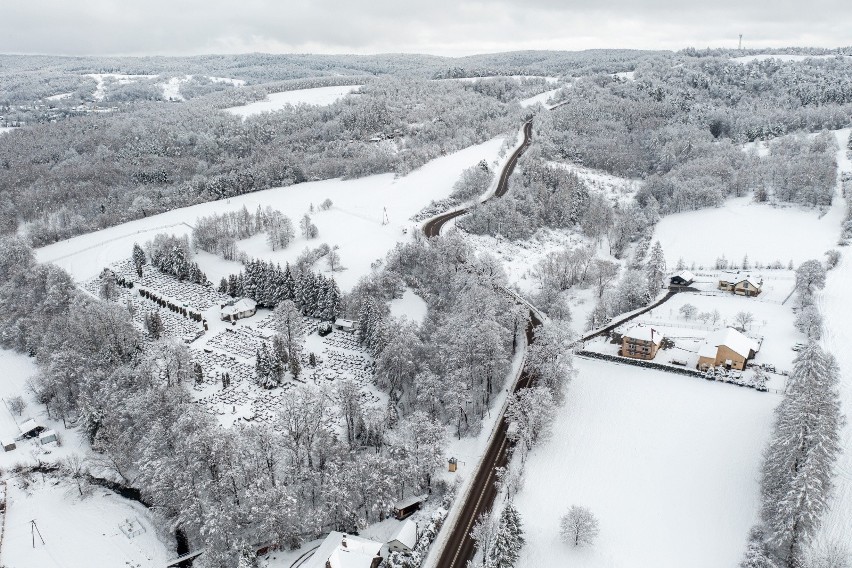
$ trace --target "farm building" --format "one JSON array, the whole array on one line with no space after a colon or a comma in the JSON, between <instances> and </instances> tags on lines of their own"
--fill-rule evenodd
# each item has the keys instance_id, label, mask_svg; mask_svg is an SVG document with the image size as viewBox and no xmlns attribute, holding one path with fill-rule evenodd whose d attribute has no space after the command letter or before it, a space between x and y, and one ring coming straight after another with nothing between
<instances>
[{"instance_id":1,"label":"farm building","mask_svg":"<svg viewBox=\"0 0 852 568\"><path fill-rule=\"evenodd\" d=\"M761 291L763 283L762 279L746 274L734 273L736 274L724 274L720 276L718 287L720 290L729 291L739 295L748 296L757 296Z\"/></svg>"},{"instance_id":2,"label":"farm building","mask_svg":"<svg viewBox=\"0 0 852 568\"><path fill-rule=\"evenodd\" d=\"M651 360L655 357L663 338L661 333L650 327L642 325L637 325L624 332L620 349L619 354L624 357L647 360Z\"/></svg>"},{"instance_id":3,"label":"farm building","mask_svg":"<svg viewBox=\"0 0 852 568\"><path fill-rule=\"evenodd\" d=\"M355 321L346 319L337 319L334 323L334 328L339 330L352 333L356 331L359 325Z\"/></svg>"},{"instance_id":4,"label":"farm building","mask_svg":"<svg viewBox=\"0 0 852 568\"><path fill-rule=\"evenodd\" d=\"M420 495L418 496L414 496L399 502L394 506L392 511L395 517L400 520L404 520L405 519L421 508L422 503L426 500L427 496L425 495Z\"/></svg>"},{"instance_id":5,"label":"farm building","mask_svg":"<svg viewBox=\"0 0 852 568\"><path fill-rule=\"evenodd\" d=\"M257 305L255 301L249 298L242 298L242 299L222 305L220 319L224 321L228 320L232 321L253 316L256 313Z\"/></svg>"},{"instance_id":6,"label":"farm building","mask_svg":"<svg viewBox=\"0 0 852 568\"><path fill-rule=\"evenodd\" d=\"M670 279L670 287L690 286L694 282L696 278L694 274L689 271L684 270L674 275Z\"/></svg>"},{"instance_id":7,"label":"farm building","mask_svg":"<svg viewBox=\"0 0 852 568\"><path fill-rule=\"evenodd\" d=\"M382 560L380 553L383 544L372 540L344 534L333 530L324 540L308 562L303 564L303 568L376 568L381 564Z\"/></svg>"},{"instance_id":8,"label":"farm building","mask_svg":"<svg viewBox=\"0 0 852 568\"><path fill-rule=\"evenodd\" d=\"M416 523L410 520L406 520L401 525L399 529L392 539L387 542L389 552L410 552L415 546L417 539L417 527Z\"/></svg>"},{"instance_id":9,"label":"farm building","mask_svg":"<svg viewBox=\"0 0 852 568\"><path fill-rule=\"evenodd\" d=\"M757 342L731 327L713 333L699 349L699 357L697 367L703 371L711 367L723 366L729 369L743 370L748 360L753 357L759 348Z\"/></svg>"}]
</instances>

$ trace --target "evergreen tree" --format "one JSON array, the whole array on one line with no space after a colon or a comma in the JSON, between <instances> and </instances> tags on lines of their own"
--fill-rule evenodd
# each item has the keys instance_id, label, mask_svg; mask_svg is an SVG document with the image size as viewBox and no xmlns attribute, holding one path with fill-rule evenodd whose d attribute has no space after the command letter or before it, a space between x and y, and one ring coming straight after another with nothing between
<instances>
[{"instance_id":1,"label":"evergreen tree","mask_svg":"<svg viewBox=\"0 0 852 568\"><path fill-rule=\"evenodd\" d=\"M839 372L833 357L823 352L812 339L796 356L785 397L776 409L774 428L765 457L762 480L763 508L762 513L768 541L787 567L796 568L802 565L804 553L809 540L815 532L828 505L828 499L832 486L832 469L839 451L839 431L843 422L837 389Z\"/></svg>"},{"instance_id":2,"label":"evergreen tree","mask_svg":"<svg viewBox=\"0 0 852 568\"><path fill-rule=\"evenodd\" d=\"M510 501L504 508L500 517L495 541L490 551L490 558L488 564L494 568L513 568L518 559L522 548L525 542L519 514Z\"/></svg>"},{"instance_id":3,"label":"evergreen tree","mask_svg":"<svg viewBox=\"0 0 852 568\"><path fill-rule=\"evenodd\" d=\"M740 564L740 568L778 568L769 551L766 545L764 532L760 526L754 526L750 532L748 545L743 559Z\"/></svg>"},{"instance_id":4,"label":"evergreen tree","mask_svg":"<svg viewBox=\"0 0 852 568\"><path fill-rule=\"evenodd\" d=\"M652 299L656 297L663 285L666 272L666 263L662 247L659 241L656 241L651 250L646 269L648 281L648 288L649 294Z\"/></svg>"},{"instance_id":5,"label":"evergreen tree","mask_svg":"<svg viewBox=\"0 0 852 568\"><path fill-rule=\"evenodd\" d=\"M146 256L142 248L135 242L133 246L132 258L132 262L136 271L138 276L141 278L143 273L143 267L146 263Z\"/></svg>"}]
</instances>

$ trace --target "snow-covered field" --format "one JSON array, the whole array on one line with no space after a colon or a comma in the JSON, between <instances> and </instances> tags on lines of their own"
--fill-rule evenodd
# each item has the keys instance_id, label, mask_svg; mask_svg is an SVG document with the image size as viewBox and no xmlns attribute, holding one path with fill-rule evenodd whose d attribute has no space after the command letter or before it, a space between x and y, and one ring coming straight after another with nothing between
<instances>
[{"instance_id":1,"label":"snow-covered field","mask_svg":"<svg viewBox=\"0 0 852 568\"><path fill-rule=\"evenodd\" d=\"M1 551L3 566L10 568L68 568L75 567L98 568L146 568L163 567L174 554L158 535L149 513L143 506L101 489L95 489L91 496L81 499L75 493L77 488L57 483L55 479L48 477L44 482L40 475L35 475L28 489L24 489L21 481L15 478L8 483L6 521ZM131 539L121 530L121 526L128 527L129 520ZM34 518L38 532L33 536L31 522Z\"/></svg>"},{"instance_id":2,"label":"snow-covered field","mask_svg":"<svg viewBox=\"0 0 852 568\"><path fill-rule=\"evenodd\" d=\"M777 206L753 202L751 197L729 199L719 208L679 213L666 216L657 224L654 238L660 241L669 266L674 266L681 257L688 265L694 261L699 267L710 268L715 265L715 260L723 255L730 261L739 264L747 254L751 263L760 262L765 264L779 259L786 266L791 259L796 265L806 260L822 257L826 250L835 248L839 235L839 228L845 216L845 201L838 196L833 201L831 208L821 217L818 210L789 205ZM846 145L849 138L850 128L834 131L839 146L838 161L846 160Z\"/></svg>"},{"instance_id":3,"label":"snow-covered field","mask_svg":"<svg viewBox=\"0 0 852 568\"><path fill-rule=\"evenodd\" d=\"M395 299L390 302L390 313L393 317L400 318L405 318L412 322L419 323L425 319L427 312L427 305L425 301L412 290L407 287L402 296L402 297Z\"/></svg>"},{"instance_id":4,"label":"snow-covered field","mask_svg":"<svg viewBox=\"0 0 852 568\"><path fill-rule=\"evenodd\" d=\"M579 375L570 385L565 406L559 409L551 440L532 451L525 468L525 487L514 500L523 518L526 540L518 568L537 568L545 566L582 566L586 568L703 568L736 567L744 551L748 529L758 517L758 475L762 451L769 434L772 412L779 396L635 367L618 366L600 361L577 360ZM574 549L558 540L559 518L575 503L590 508L600 521L600 538L592 548Z\"/></svg>"},{"instance_id":5,"label":"snow-covered field","mask_svg":"<svg viewBox=\"0 0 852 568\"><path fill-rule=\"evenodd\" d=\"M16 129L18 127L0 127L0 135L1 135L5 133L10 132Z\"/></svg>"},{"instance_id":6,"label":"snow-covered field","mask_svg":"<svg viewBox=\"0 0 852 568\"><path fill-rule=\"evenodd\" d=\"M105 85L106 79L114 80L119 84L127 84L135 82L141 79L146 79L155 77L157 75L133 75L113 73L93 73L84 75L94 79L97 83L95 91L93 93L93 98L97 100L102 100L105 95Z\"/></svg>"},{"instance_id":7,"label":"snow-covered field","mask_svg":"<svg viewBox=\"0 0 852 568\"><path fill-rule=\"evenodd\" d=\"M308 241L300 237L286 249L272 252L262 234L240 243L240 248L251 255L281 263L291 262L308 246L313 248L323 243L338 245L343 269L333 275L342 290L350 290L360 277L368 273L373 262L383 257L397 242L406 241L416 228L408 219L431 201L446 198L463 170L484 159L490 164L498 157L503 140L498 138L434 160L406 176L397 178L391 173L350 180L333 179L277 188L175 210L66 240L38 249L35 254L40 262L53 262L68 271L76 281L84 281L96 276L105 266L128 258L134 242L147 243L159 232L182 235L191 233L191 226L199 216L238 210L244 206L253 213L261 205L280 210L296 224L312 203L316 206L328 197L335 204L330 210L312 215L313 223L319 228L319 238ZM211 255L196 258L211 279L222 272L216 270L220 260ZM383 211L386 207L389 223L382 224ZM325 269L325 263L320 259L316 268Z\"/></svg>"},{"instance_id":8,"label":"snow-covered field","mask_svg":"<svg viewBox=\"0 0 852 568\"><path fill-rule=\"evenodd\" d=\"M817 543L848 543L852 534L852 352L848 347L852 338L852 329L850 325L852 318L852 258L848 249L842 249L843 257L839 265L828 273L826 287L817 297L817 301L824 318L823 346L830 352L835 355L841 371L840 382L840 395L842 410L848 420L840 436L841 453L835 471L835 488L830 508L824 519L817 539ZM846 152L839 156L838 165L839 172L852 172L852 162Z\"/></svg>"},{"instance_id":9,"label":"snow-covered field","mask_svg":"<svg viewBox=\"0 0 852 568\"><path fill-rule=\"evenodd\" d=\"M321 87L288 91L270 94L265 100L256 102L241 106L228 108L223 110L244 118L261 113L280 110L289 105L296 105L303 104L321 106L329 105L358 89L362 85L353 85L349 86L339 86Z\"/></svg>"},{"instance_id":10,"label":"snow-covered field","mask_svg":"<svg viewBox=\"0 0 852 568\"><path fill-rule=\"evenodd\" d=\"M556 88L533 96L519 101L522 107L528 107L533 106L537 104L541 104L546 106L550 100L561 88Z\"/></svg>"},{"instance_id":11,"label":"snow-covered field","mask_svg":"<svg viewBox=\"0 0 852 568\"><path fill-rule=\"evenodd\" d=\"M788 206L778 207L753 202L751 196L727 200L720 208L679 213L666 216L657 224L654 238L661 242L668 266L674 266L681 257L689 264L695 262L699 268L712 268L717 258L723 255L730 261L739 264L747 254L751 263L760 262L765 264L779 260L785 265L791 260L797 265L806 260L822 257L824 252L835 247L839 234L839 228L844 216L842 200L837 199L828 213L821 217L817 210Z\"/></svg>"}]
</instances>

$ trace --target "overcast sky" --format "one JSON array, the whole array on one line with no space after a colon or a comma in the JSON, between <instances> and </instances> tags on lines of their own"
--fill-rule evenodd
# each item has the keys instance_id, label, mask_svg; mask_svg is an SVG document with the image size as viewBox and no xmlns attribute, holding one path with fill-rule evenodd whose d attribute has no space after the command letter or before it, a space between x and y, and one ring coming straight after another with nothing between
<instances>
[{"instance_id":1,"label":"overcast sky","mask_svg":"<svg viewBox=\"0 0 852 568\"><path fill-rule=\"evenodd\" d=\"M285 53L369 53L402 52L458 55L526 49L575 50L597 48L679 49L685 47L736 47L740 32L746 47L818 46L833 47L852 45L852 0L708 0L687 2L666 0L499 0L495 1L443 0L276 0L9 0L3 2L0 53L27 53L117 55L231 53L258 52Z\"/></svg>"}]
</instances>

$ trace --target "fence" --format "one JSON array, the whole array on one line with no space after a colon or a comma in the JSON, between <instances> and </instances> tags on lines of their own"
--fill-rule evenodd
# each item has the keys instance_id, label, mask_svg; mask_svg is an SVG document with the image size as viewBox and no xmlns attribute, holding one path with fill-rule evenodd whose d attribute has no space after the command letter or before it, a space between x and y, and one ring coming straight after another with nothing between
<instances>
[{"instance_id":1,"label":"fence","mask_svg":"<svg viewBox=\"0 0 852 568\"><path fill-rule=\"evenodd\" d=\"M583 350L576 353L577 356L586 358L603 360L623 364L664 371L671 373L689 376L715 382L720 382L746 388L751 388L761 392L771 392L779 394L783 392L777 389L760 388L741 381L733 380L719 380L715 378L707 377L704 372L693 369L676 367L655 362L628 358Z\"/></svg>"}]
</instances>

